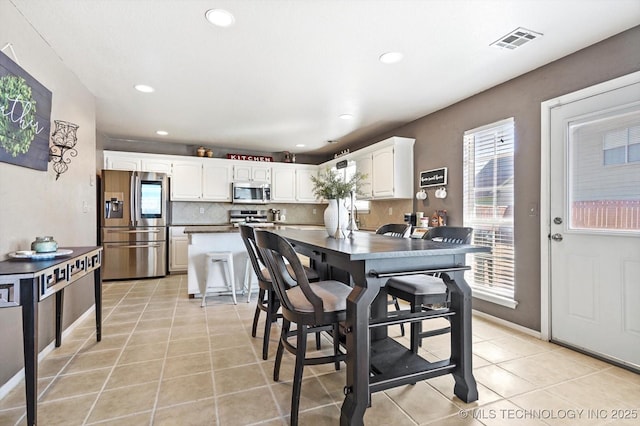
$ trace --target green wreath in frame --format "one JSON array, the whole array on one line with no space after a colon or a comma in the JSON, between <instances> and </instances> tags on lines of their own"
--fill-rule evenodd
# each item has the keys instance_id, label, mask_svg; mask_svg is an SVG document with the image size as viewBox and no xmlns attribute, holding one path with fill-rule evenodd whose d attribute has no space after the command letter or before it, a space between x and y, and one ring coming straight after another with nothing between
<instances>
[{"instance_id":1,"label":"green wreath in frame","mask_svg":"<svg viewBox=\"0 0 640 426\"><path fill-rule=\"evenodd\" d=\"M31 89L23 78L11 75L7 75L0 77L0 145L13 157L27 153L31 144L37 132L36 109L36 101L32 99L32 93Z\"/></svg>"}]
</instances>

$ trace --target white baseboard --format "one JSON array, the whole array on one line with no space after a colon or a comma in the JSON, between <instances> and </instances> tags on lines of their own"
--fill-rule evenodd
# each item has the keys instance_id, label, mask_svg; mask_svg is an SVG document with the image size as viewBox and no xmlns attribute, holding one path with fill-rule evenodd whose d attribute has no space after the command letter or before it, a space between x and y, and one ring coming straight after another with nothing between
<instances>
[{"instance_id":1,"label":"white baseboard","mask_svg":"<svg viewBox=\"0 0 640 426\"><path fill-rule=\"evenodd\" d=\"M540 339L542 339L540 332L505 320L474 309L472 310L472 314L500 325L528 335Z\"/></svg>"},{"instance_id":2,"label":"white baseboard","mask_svg":"<svg viewBox=\"0 0 640 426\"><path fill-rule=\"evenodd\" d=\"M0 388L0 399L4 398L8 393L21 383L24 378L24 368L22 368L4 384ZM78 319L71 324L63 331L62 336L63 340L67 336L85 320L90 315L95 312L95 305L92 305L89 309L82 314ZM55 338L51 343L44 348L38 355L38 362L39 362L55 349Z\"/></svg>"}]
</instances>

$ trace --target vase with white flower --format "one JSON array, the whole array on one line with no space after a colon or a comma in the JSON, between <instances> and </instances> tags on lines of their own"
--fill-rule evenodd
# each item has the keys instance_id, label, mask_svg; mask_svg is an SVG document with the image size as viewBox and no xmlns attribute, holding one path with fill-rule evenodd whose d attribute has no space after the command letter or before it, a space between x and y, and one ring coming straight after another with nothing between
<instances>
[{"instance_id":1,"label":"vase with white flower","mask_svg":"<svg viewBox=\"0 0 640 426\"><path fill-rule=\"evenodd\" d=\"M345 238L344 231L348 221L348 216L341 219L341 206L343 214L347 214L346 208L343 204L345 200L352 192L361 196L360 185L366 176L360 172L356 172L348 178L344 178L344 174L335 169L328 168L324 171L322 171L316 176L311 176L314 195L319 198L327 200L329 204L324 213L325 228L330 236L336 238Z\"/></svg>"}]
</instances>

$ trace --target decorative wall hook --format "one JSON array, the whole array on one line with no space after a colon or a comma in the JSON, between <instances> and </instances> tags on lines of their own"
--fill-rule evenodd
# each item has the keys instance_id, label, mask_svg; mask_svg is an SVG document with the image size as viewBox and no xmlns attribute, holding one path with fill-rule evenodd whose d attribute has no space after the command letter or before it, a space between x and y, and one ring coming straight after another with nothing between
<instances>
[{"instance_id":1,"label":"decorative wall hook","mask_svg":"<svg viewBox=\"0 0 640 426\"><path fill-rule=\"evenodd\" d=\"M51 137L52 146L50 146L49 159L53 164L53 168L56 173L56 181L60 175L68 170L68 165L71 161L71 157L77 157L77 150L74 148L77 142L76 132L79 126L69 122L59 120L55 120L55 129Z\"/></svg>"}]
</instances>

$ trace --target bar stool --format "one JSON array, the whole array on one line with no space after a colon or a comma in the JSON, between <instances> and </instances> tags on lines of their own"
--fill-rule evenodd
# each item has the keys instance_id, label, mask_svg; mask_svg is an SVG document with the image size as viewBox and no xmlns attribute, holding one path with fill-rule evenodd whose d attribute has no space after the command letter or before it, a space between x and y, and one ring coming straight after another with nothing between
<instances>
[{"instance_id":1,"label":"bar stool","mask_svg":"<svg viewBox=\"0 0 640 426\"><path fill-rule=\"evenodd\" d=\"M214 288L213 283L210 283L210 275L211 269L214 264L221 263L226 279L226 284L231 290L234 304L237 304L235 285L234 267L233 260L233 252L229 251L222 251L218 252L208 252L205 254L206 258L206 275L205 280L200 281L200 291L202 298L201 307L206 307L206 293L208 288Z\"/></svg>"}]
</instances>

